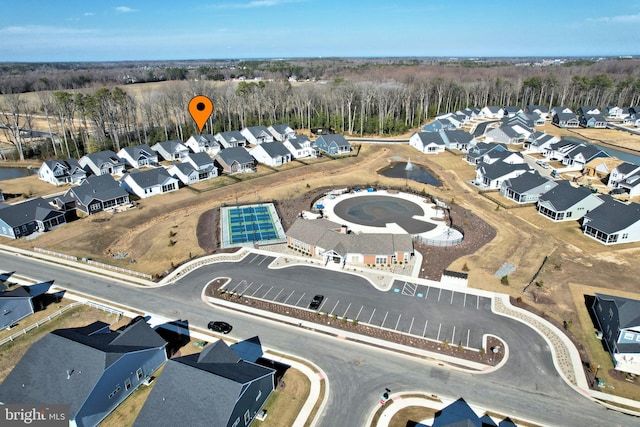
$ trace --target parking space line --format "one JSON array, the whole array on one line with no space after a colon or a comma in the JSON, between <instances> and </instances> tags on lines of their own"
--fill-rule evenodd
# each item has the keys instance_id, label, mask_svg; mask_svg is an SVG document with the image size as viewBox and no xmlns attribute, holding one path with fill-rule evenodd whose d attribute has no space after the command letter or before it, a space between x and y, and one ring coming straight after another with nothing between
<instances>
[{"instance_id":1,"label":"parking space line","mask_svg":"<svg viewBox=\"0 0 640 427\"><path fill-rule=\"evenodd\" d=\"M261 255L257 254L249 261L249 263L253 263L256 259L257 258Z\"/></svg>"},{"instance_id":2,"label":"parking space line","mask_svg":"<svg viewBox=\"0 0 640 427\"><path fill-rule=\"evenodd\" d=\"M466 303L467 293L465 292L464 294L463 307L466 307Z\"/></svg>"},{"instance_id":3,"label":"parking space line","mask_svg":"<svg viewBox=\"0 0 640 427\"><path fill-rule=\"evenodd\" d=\"M415 296L416 290L418 285L414 283L406 282L405 280L402 290L402 294L405 295L411 296Z\"/></svg>"},{"instance_id":4,"label":"parking space line","mask_svg":"<svg viewBox=\"0 0 640 427\"><path fill-rule=\"evenodd\" d=\"M281 292L277 292L279 293L273 298L273 301L277 300L277 299L279 296L284 290L284 288L279 291Z\"/></svg>"},{"instance_id":5,"label":"parking space line","mask_svg":"<svg viewBox=\"0 0 640 427\"><path fill-rule=\"evenodd\" d=\"M372 319L375 313L376 310L375 307L372 313L368 322L370 325L372 320Z\"/></svg>"},{"instance_id":6,"label":"parking space line","mask_svg":"<svg viewBox=\"0 0 640 427\"><path fill-rule=\"evenodd\" d=\"M333 312L337 307L338 303L339 305L339 301L338 299L334 307L331 311L330 314L333 314Z\"/></svg>"},{"instance_id":7,"label":"parking space line","mask_svg":"<svg viewBox=\"0 0 640 427\"><path fill-rule=\"evenodd\" d=\"M300 297L298 301L297 301L295 305L298 306L300 302L305 295L305 293L303 293Z\"/></svg>"},{"instance_id":8,"label":"parking space line","mask_svg":"<svg viewBox=\"0 0 640 427\"><path fill-rule=\"evenodd\" d=\"M262 297L262 299L266 299L266 295L273 289L273 286L271 286L271 287Z\"/></svg>"},{"instance_id":9,"label":"parking space line","mask_svg":"<svg viewBox=\"0 0 640 427\"><path fill-rule=\"evenodd\" d=\"M428 294L431 287L427 287L427 290L425 294L425 299L429 298L428 297Z\"/></svg>"},{"instance_id":10,"label":"parking space line","mask_svg":"<svg viewBox=\"0 0 640 427\"><path fill-rule=\"evenodd\" d=\"M479 302L480 298L478 294L476 297L477 297L477 305L476 309L480 310L479 309Z\"/></svg>"},{"instance_id":11,"label":"parking space line","mask_svg":"<svg viewBox=\"0 0 640 427\"><path fill-rule=\"evenodd\" d=\"M356 321L359 317L362 311L364 306L361 306L361 308L355 318Z\"/></svg>"},{"instance_id":12,"label":"parking space line","mask_svg":"<svg viewBox=\"0 0 640 427\"><path fill-rule=\"evenodd\" d=\"M231 291L231 292L235 292L235 290L242 284L247 282L244 279L237 283L236 285Z\"/></svg>"},{"instance_id":13,"label":"parking space line","mask_svg":"<svg viewBox=\"0 0 640 427\"><path fill-rule=\"evenodd\" d=\"M442 288L439 288L438 302L440 301L441 291L442 293Z\"/></svg>"},{"instance_id":14,"label":"parking space line","mask_svg":"<svg viewBox=\"0 0 640 427\"><path fill-rule=\"evenodd\" d=\"M469 328L468 330L466 343L466 347L469 347L470 332Z\"/></svg>"},{"instance_id":15,"label":"parking space line","mask_svg":"<svg viewBox=\"0 0 640 427\"><path fill-rule=\"evenodd\" d=\"M327 301L327 299L324 299L320 306L319 306L317 311L320 312L321 312L322 307L324 306Z\"/></svg>"},{"instance_id":16,"label":"parking space line","mask_svg":"<svg viewBox=\"0 0 640 427\"><path fill-rule=\"evenodd\" d=\"M428 323L428 318L425 323L425 324L422 336L425 337L426 335L426 331Z\"/></svg>"},{"instance_id":17,"label":"parking space line","mask_svg":"<svg viewBox=\"0 0 640 427\"><path fill-rule=\"evenodd\" d=\"M397 331L398 326L401 318L401 314L400 314L397 321L396 325L394 329Z\"/></svg>"},{"instance_id":18,"label":"parking space line","mask_svg":"<svg viewBox=\"0 0 640 427\"><path fill-rule=\"evenodd\" d=\"M388 315L388 310L385 314L384 318L382 322L381 327L384 327L384 324L386 320Z\"/></svg>"},{"instance_id":19,"label":"parking space line","mask_svg":"<svg viewBox=\"0 0 640 427\"><path fill-rule=\"evenodd\" d=\"M286 304L288 300L295 292L295 291L296 290L292 291L290 295L283 301L283 304Z\"/></svg>"},{"instance_id":20,"label":"parking space line","mask_svg":"<svg viewBox=\"0 0 640 427\"><path fill-rule=\"evenodd\" d=\"M263 284L259 284L261 285L251 294L251 298L252 297L262 288Z\"/></svg>"},{"instance_id":21,"label":"parking space line","mask_svg":"<svg viewBox=\"0 0 640 427\"><path fill-rule=\"evenodd\" d=\"M436 341L440 341L439 336L440 338L441 327L441 323L440 323L438 328L438 332L437 336Z\"/></svg>"},{"instance_id":22,"label":"parking space line","mask_svg":"<svg viewBox=\"0 0 640 427\"><path fill-rule=\"evenodd\" d=\"M451 343L452 345L455 341L455 332L456 328L454 324L452 335Z\"/></svg>"},{"instance_id":23,"label":"parking space line","mask_svg":"<svg viewBox=\"0 0 640 427\"><path fill-rule=\"evenodd\" d=\"M452 306L454 295L455 295L455 291L452 291L451 299L450 303Z\"/></svg>"},{"instance_id":24,"label":"parking space line","mask_svg":"<svg viewBox=\"0 0 640 427\"><path fill-rule=\"evenodd\" d=\"M264 261L268 259L269 258L265 256L258 264L259 265L261 265Z\"/></svg>"},{"instance_id":25,"label":"parking space line","mask_svg":"<svg viewBox=\"0 0 640 427\"><path fill-rule=\"evenodd\" d=\"M352 304L353 303L349 303L349 304L342 317L345 318L348 311Z\"/></svg>"},{"instance_id":26,"label":"parking space line","mask_svg":"<svg viewBox=\"0 0 640 427\"><path fill-rule=\"evenodd\" d=\"M408 333L411 334L411 332L415 318L416 317L412 317L412 319Z\"/></svg>"}]
</instances>

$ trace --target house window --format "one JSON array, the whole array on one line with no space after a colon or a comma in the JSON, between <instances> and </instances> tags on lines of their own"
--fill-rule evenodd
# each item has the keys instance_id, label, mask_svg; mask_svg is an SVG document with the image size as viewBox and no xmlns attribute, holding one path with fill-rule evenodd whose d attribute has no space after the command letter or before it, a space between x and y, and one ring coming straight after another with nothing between
<instances>
[{"instance_id":1,"label":"house window","mask_svg":"<svg viewBox=\"0 0 640 427\"><path fill-rule=\"evenodd\" d=\"M233 427L237 427L240 421L240 420L239 416L234 422L232 426Z\"/></svg>"},{"instance_id":2,"label":"house window","mask_svg":"<svg viewBox=\"0 0 640 427\"><path fill-rule=\"evenodd\" d=\"M249 410L247 410L244 414L244 419L245 425L247 425L249 424L251 420L251 416Z\"/></svg>"},{"instance_id":3,"label":"house window","mask_svg":"<svg viewBox=\"0 0 640 427\"><path fill-rule=\"evenodd\" d=\"M136 376L139 381L143 376L143 372L142 368L139 368L136 372Z\"/></svg>"},{"instance_id":4,"label":"house window","mask_svg":"<svg viewBox=\"0 0 640 427\"><path fill-rule=\"evenodd\" d=\"M622 238L623 239L627 239L628 237L628 233L623 233Z\"/></svg>"},{"instance_id":5,"label":"house window","mask_svg":"<svg viewBox=\"0 0 640 427\"><path fill-rule=\"evenodd\" d=\"M385 256L376 256L375 261L376 264L386 264L388 260L389 259Z\"/></svg>"},{"instance_id":6,"label":"house window","mask_svg":"<svg viewBox=\"0 0 640 427\"><path fill-rule=\"evenodd\" d=\"M613 311L610 307L609 312L609 319L612 320L613 316Z\"/></svg>"},{"instance_id":7,"label":"house window","mask_svg":"<svg viewBox=\"0 0 640 427\"><path fill-rule=\"evenodd\" d=\"M118 385L115 390L112 391L109 395L109 399L112 399L121 389L120 385Z\"/></svg>"},{"instance_id":8,"label":"house window","mask_svg":"<svg viewBox=\"0 0 640 427\"><path fill-rule=\"evenodd\" d=\"M572 217L572 212L570 211L568 212L566 212L566 218L568 218Z\"/></svg>"},{"instance_id":9,"label":"house window","mask_svg":"<svg viewBox=\"0 0 640 427\"><path fill-rule=\"evenodd\" d=\"M257 402L260 398L262 394L261 390L259 390L257 396L256 395L256 400Z\"/></svg>"},{"instance_id":10,"label":"house window","mask_svg":"<svg viewBox=\"0 0 640 427\"><path fill-rule=\"evenodd\" d=\"M125 387L125 391L128 391L131 387L132 386L131 381L129 378L127 378L124 383Z\"/></svg>"}]
</instances>

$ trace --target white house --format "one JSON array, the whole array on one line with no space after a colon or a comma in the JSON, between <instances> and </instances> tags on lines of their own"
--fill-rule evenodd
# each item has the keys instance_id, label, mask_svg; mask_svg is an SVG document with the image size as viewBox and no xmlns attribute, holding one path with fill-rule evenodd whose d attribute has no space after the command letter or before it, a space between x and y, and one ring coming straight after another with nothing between
<instances>
[{"instance_id":1,"label":"white house","mask_svg":"<svg viewBox=\"0 0 640 427\"><path fill-rule=\"evenodd\" d=\"M221 145L222 149L240 147L244 147L248 145L247 138L239 131L223 131L225 132L220 132L214 135L214 139Z\"/></svg>"},{"instance_id":2,"label":"white house","mask_svg":"<svg viewBox=\"0 0 640 427\"><path fill-rule=\"evenodd\" d=\"M151 148L159 154L164 160L171 161L176 160L180 160L190 153L189 148L185 145L179 140L170 140L156 143Z\"/></svg>"},{"instance_id":3,"label":"white house","mask_svg":"<svg viewBox=\"0 0 640 427\"><path fill-rule=\"evenodd\" d=\"M143 170L134 170L124 175L120 180L120 185L129 192L141 198L147 198L152 196L171 192L179 189L178 179L170 175L165 168L161 167Z\"/></svg>"},{"instance_id":4,"label":"white house","mask_svg":"<svg viewBox=\"0 0 640 427\"><path fill-rule=\"evenodd\" d=\"M79 163L84 170L98 176L106 174L115 175L119 175L123 173L125 169L125 164L123 160L117 156L117 154L111 150L105 150L103 151L87 154L79 159Z\"/></svg>"},{"instance_id":5,"label":"white house","mask_svg":"<svg viewBox=\"0 0 640 427\"><path fill-rule=\"evenodd\" d=\"M275 140L283 142L290 138L295 137L295 131L287 124L274 124L267 128L268 132L273 136Z\"/></svg>"},{"instance_id":6,"label":"white house","mask_svg":"<svg viewBox=\"0 0 640 427\"><path fill-rule=\"evenodd\" d=\"M210 134L200 134L198 135L193 135L187 140L185 144L191 151L195 153L199 153L203 152L206 153L213 158L222 148L220 143L216 140L214 135Z\"/></svg>"},{"instance_id":7,"label":"white house","mask_svg":"<svg viewBox=\"0 0 640 427\"><path fill-rule=\"evenodd\" d=\"M158 163L158 155L148 144L141 144L136 146L124 147L117 154L128 166L136 168L152 166Z\"/></svg>"},{"instance_id":8,"label":"white house","mask_svg":"<svg viewBox=\"0 0 640 427\"><path fill-rule=\"evenodd\" d=\"M585 215L604 202L603 200L591 192L590 188L584 187L573 187L568 181L560 180L557 186L545 193L540 195L537 206L537 212L555 222L566 221L578 221Z\"/></svg>"},{"instance_id":9,"label":"white house","mask_svg":"<svg viewBox=\"0 0 640 427\"><path fill-rule=\"evenodd\" d=\"M515 178L525 173L531 169L527 164L510 164L499 161L491 164L481 163L476 166L476 184L481 186L486 189L499 189L504 181Z\"/></svg>"},{"instance_id":10,"label":"white house","mask_svg":"<svg viewBox=\"0 0 640 427\"><path fill-rule=\"evenodd\" d=\"M72 158L64 160L61 159L44 161L38 171L38 175L39 179L57 186L68 184L78 184L86 177L86 173L77 160Z\"/></svg>"},{"instance_id":11,"label":"white house","mask_svg":"<svg viewBox=\"0 0 640 427\"><path fill-rule=\"evenodd\" d=\"M283 142L285 146L292 154L294 158L301 158L315 156L316 152L310 139L303 135L296 135L295 137L289 138Z\"/></svg>"},{"instance_id":12,"label":"white house","mask_svg":"<svg viewBox=\"0 0 640 427\"><path fill-rule=\"evenodd\" d=\"M274 167L280 166L293 160L293 155L281 141L276 141L268 143L264 143L256 146L249 150L249 154L255 158L258 162Z\"/></svg>"},{"instance_id":13,"label":"white house","mask_svg":"<svg viewBox=\"0 0 640 427\"><path fill-rule=\"evenodd\" d=\"M265 126L252 126L250 127L246 127L239 132L246 138L246 139L250 144L254 145L258 145L264 143L269 143L274 141L274 137Z\"/></svg>"},{"instance_id":14,"label":"white house","mask_svg":"<svg viewBox=\"0 0 640 427\"><path fill-rule=\"evenodd\" d=\"M503 117L504 115L504 110L502 107L496 106L487 106L483 108L482 107L481 112L482 116L486 119L499 119Z\"/></svg>"},{"instance_id":15,"label":"white house","mask_svg":"<svg viewBox=\"0 0 640 427\"><path fill-rule=\"evenodd\" d=\"M629 243L640 241L640 204L636 203L631 203L627 204L617 200L608 195L600 196L605 202L585 214L582 223L583 233L588 236L606 245Z\"/></svg>"},{"instance_id":16,"label":"white house","mask_svg":"<svg viewBox=\"0 0 640 427\"><path fill-rule=\"evenodd\" d=\"M409 145L426 154L436 154L445 151L446 144L442 136L439 132L415 132L409 139Z\"/></svg>"}]
</instances>

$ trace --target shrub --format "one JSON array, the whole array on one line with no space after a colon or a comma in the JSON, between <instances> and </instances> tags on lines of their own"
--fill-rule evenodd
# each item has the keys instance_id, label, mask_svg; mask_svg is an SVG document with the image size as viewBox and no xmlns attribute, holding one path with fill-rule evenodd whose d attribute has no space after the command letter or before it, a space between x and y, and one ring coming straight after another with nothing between
<instances>
[{"instance_id":1,"label":"shrub","mask_svg":"<svg viewBox=\"0 0 640 427\"><path fill-rule=\"evenodd\" d=\"M170 246L170 247L175 245L176 243L177 242L171 239L170 240L168 246Z\"/></svg>"},{"instance_id":2,"label":"shrub","mask_svg":"<svg viewBox=\"0 0 640 427\"><path fill-rule=\"evenodd\" d=\"M501 283L506 286L509 286L509 282L508 275L506 275L501 278Z\"/></svg>"},{"instance_id":3,"label":"shrub","mask_svg":"<svg viewBox=\"0 0 640 427\"><path fill-rule=\"evenodd\" d=\"M352 323L353 326L357 326L358 324L358 320L356 319L352 319L351 323Z\"/></svg>"},{"instance_id":4,"label":"shrub","mask_svg":"<svg viewBox=\"0 0 640 427\"><path fill-rule=\"evenodd\" d=\"M464 349L462 344L461 341L460 341L458 345L457 350L458 352L462 352Z\"/></svg>"},{"instance_id":5,"label":"shrub","mask_svg":"<svg viewBox=\"0 0 640 427\"><path fill-rule=\"evenodd\" d=\"M468 272L470 270L467 263L465 262L462 268L463 271Z\"/></svg>"},{"instance_id":6,"label":"shrub","mask_svg":"<svg viewBox=\"0 0 640 427\"><path fill-rule=\"evenodd\" d=\"M447 339L445 339L442 343L442 347L446 349L449 347L449 343Z\"/></svg>"},{"instance_id":7,"label":"shrub","mask_svg":"<svg viewBox=\"0 0 640 427\"><path fill-rule=\"evenodd\" d=\"M169 233L169 237L173 237L176 236L177 232L170 230Z\"/></svg>"},{"instance_id":8,"label":"shrub","mask_svg":"<svg viewBox=\"0 0 640 427\"><path fill-rule=\"evenodd\" d=\"M537 287L542 288L544 286L544 282L540 280L541 281L537 281L536 284Z\"/></svg>"}]
</instances>

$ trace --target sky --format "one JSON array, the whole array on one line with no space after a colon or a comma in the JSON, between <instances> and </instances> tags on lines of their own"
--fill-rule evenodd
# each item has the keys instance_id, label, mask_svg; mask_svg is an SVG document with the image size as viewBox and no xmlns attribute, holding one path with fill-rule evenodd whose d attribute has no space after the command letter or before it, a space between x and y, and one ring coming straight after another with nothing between
<instances>
[{"instance_id":1,"label":"sky","mask_svg":"<svg viewBox=\"0 0 640 427\"><path fill-rule=\"evenodd\" d=\"M640 55L640 0L509 0L443 0L166 0L2 0L0 19L0 62L49 62L214 59L346 57L513 57L544 56L551 57Z\"/></svg>"}]
</instances>

